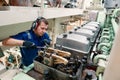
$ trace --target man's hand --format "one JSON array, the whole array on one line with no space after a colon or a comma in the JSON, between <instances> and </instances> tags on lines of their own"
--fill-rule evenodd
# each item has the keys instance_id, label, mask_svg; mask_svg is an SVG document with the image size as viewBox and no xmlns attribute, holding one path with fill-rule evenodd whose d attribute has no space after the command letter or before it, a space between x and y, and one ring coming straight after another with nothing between
<instances>
[{"instance_id":1,"label":"man's hand","mask_svg":"<svg viewBox=\"0 0 120 80\"><path fill-rule=\"evenodd\" d=\"M46 45L50 45L50 40L45 39L43 40L45 44Z\"/></svg>"},{"instance_id":2,"label":"man's hand","mask_svg":"<svg viewBox=\"0 0 120 80\"><path fill-rule=\"evenodd\" d=\"M24 41L23 43L23 47L29 48L32 47L36 47L34 43L29 41Z\"/></svg>"}]
</instances>

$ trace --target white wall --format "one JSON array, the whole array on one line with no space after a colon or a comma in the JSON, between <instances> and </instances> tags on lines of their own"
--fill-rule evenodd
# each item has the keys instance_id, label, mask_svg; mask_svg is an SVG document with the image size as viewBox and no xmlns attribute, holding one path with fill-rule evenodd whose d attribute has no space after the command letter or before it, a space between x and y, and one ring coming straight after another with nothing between
<instances>
[{"instance_id":1,"label":"white wall","mask_svg":"<svg viewBox=\"0 0 120 80\"><path fill-rule=\"evenodd\" d=\"M84 8L84 10L89 7L90 7L90 2L94 1L92 0L84 0L83 10Z\"/></svg>"}]
</instances>

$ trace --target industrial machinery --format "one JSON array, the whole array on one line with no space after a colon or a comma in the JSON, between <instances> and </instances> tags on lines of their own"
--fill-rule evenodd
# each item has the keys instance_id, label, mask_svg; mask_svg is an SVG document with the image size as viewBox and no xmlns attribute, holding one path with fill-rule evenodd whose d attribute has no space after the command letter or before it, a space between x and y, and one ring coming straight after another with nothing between
<instances>
[{"instance_id":1,"label":"industrial machinery","mask_svg":"<svg viewBox=\"0 0 120 80\"><path fill-rule=\"evenodd\" d=\"M75 28L70 31L62 33L56 37L56 42L54 45L54 47L45 47L43 51L39 51L38 54L38 56L34 59L34 63L27 67L25 67L11 79L14 80L20 80L21 76L22 76L26 79L24 80L103 80L103 75L108 61L112 46L113 46L114 40L115 37L118 29L118 27L120 24L120 8L119 10L120 5L120 1L118 0L106 0L102 1L106 10L106 14L102 11L97 13L96 21L88 21L83 24L79 26L75 26ZM22 56L13 54L18 52L16 52L9 50L5 51L9 54L4 59L7 61L1 60L0 59L1 62L7 66L8 67L3 67L3 68L0 73L1 74L5 68L10 69L12 69L19 68L20 58ZM5 54L1 54L0 57L3 57L4 55Z\"/></svg>"},{"instance_id":2,"label":"industrial machinery","mask_svg":"<svg viewBox=\"0 0 120 80\"><path fill-rule=\"evenodd\" d=\"M55 48L48 47L48 46L43 49L45 50L38 52L38 56L34 59L34 65L32 68L31 66L29 67L33 69L31 69L25 68L23 72L26 74L29 74L27 75L32 76L33 80L35 79L38 80L72 80L79 80L84 79L83 76L83 71L91 67L96 68L94 65L89 63L91 53L93 52L93 48L97 42L96 42L99 37L98 37L101 31L100 24L97 22L88 22L84 24L79 28L78 26L73 32L64 33L57 37L56 44L55 43ZM80 31L85 29L94 33L93 34L92 36L90 33L79 32ZM17 75L12 79L15 80L21 75L21 73ZM38 77L36 77L32 74L36 74L37 71L38 73L36 76ZM43 76L41 77L37 76L39 74L39 75ZM95 76L95 74L91 74L93 75L88 75L90 76L94 75ZM91 70L89 71L95 71L93 70L95 69ZM77 33L74 31L78 31ZM39 77L39 79L37 78ZM93 77L95 78L97 77ZM77 29L79 30L76 30ZM22 74L23 76L23 73Z\"/></svg>"},{"instance_id":3,"label":"industrial machinery","mask_svg":"<svg viewBox=\"0 0 120 80\"><path fill-rule=\"evenodd\" d=\"M113 1L115 0L104 0L104 6L106 10L105 17L104 26L102 27L102 31L100 36L99 43L97 46L97 48L96 48L99 53L99 54L96 55L93 60L94 64L97 64L98 66L96 72L97 75L99 80L103 80L103 77L104 71L106 67L107 63L109 59L109 54L110 56L112 46L114 42L114 39L117 33L117 31L119 27L120 20L119 19L120 14L118 13L120 13L119 6L120 8L120 4L119 0Z\"/></svg>"},{"instance_id":4,"label":"industrial machinery","mask_svg":"<svg viewBox=\"0 0 120 80\"><path fill-rule=\"evenodd\" d=\"M98 78L98 80L102 80L103 75L108 61L112 46L114 42L114 38L117 32L119 24L120 24L120 17L119 19L120 13L119 7L120 7L119 1L109 0L110 1L106 0L104 2L104 6L106 9L106 13L101 15L101 12L98 13L97 22L88 22L83 25L79 27L77 27L73 30L67 33L62 34L57 37L57 40L55 45L57 49L59 49L71 52L73 56L79 55L80 56L87 55L87 60L86 64L83 64L83 77L84 75L84 74L91 76L93 74L89 75L89 71L88 74L86 70L88 70L90 71L91 69L97 72L95 73ZM90 77L87 79L91 80ZM88 62L91 60L92 60L92 62ZM87 63L87 67L86 65ZM89 67L88 65L89 63ZM93 68L94 66L94 70ZM85 67L85 71L84 69Z\"/></svg>"},{"instance_id":5,"label":"industrial machinery","mask_svg":"<svg viewBox=\"0 0 120 80\"><path fill-rule=\"evenodd\" d=\"M90 62L91 58L90 60L90 55L94 52L96 51L92 50L97 47L95 46L99 43L98 42L100 35L101 31L101 27L100 23L92 21L91 21L89 22L88 22L82 25L77 27L73 30L70 31L66 33L64 33L58 36L56 41L55 48L66 51L71 52L71 54L73 57L78 56L79 56L81 61L82 61L82 68L83 68L81 73L83 73L83 70L86 70L87 68L96 68L96 66L91 63ZM82 77L79 79L84 79L86 78L82 78ZM96 69L92 69L94 70ZM90 76L92 76L91 74ZM95 76L94 78L96 78Z\"/></svg>"},{"instance_id":6,"label":"industrial machinery","mask_svg":"<svg viewBox=\"0 0 120 80\"><path fill-rule=\"evenodd\" d=\"M21 56L20 51L18 47L13 47L9 49L2 52L2 51L1 49L1 53L3 53L3 56L1 56L2 58L0 60L1 63L5 65L7 69L12 69L16 67L17 68L19 68L21 62L20 58L21 60Z\"/></svg>"},{"instance_id":7,"label":"industrial machinery","mask_svg":"<svg viewBox=\"0 0 120 80\"><path fill-rule=\"evenodd\" d=\"M89 54L92 49L92 47L93 47L95 43L97 38L100 31L100 25L96 22L89 22L84 24L80 27L78 27L71 31L67 33L62 34L59 36L57 38L56 45L55 43L56 48L67 51L70 51L73 55L73 56L84 54Z\"/></svg>"},{"instance_id":8,"label":"industrial machinery","mask_svg":"<svg viewBox=\"0 0 120 80\"><path fill-rule=\"evenodd\" d=\"M55 49L51 49L50 47L46 53L45 51L46 56L44 56L44 59L42 56L38 56L34 61L34 69L39 72L43 74L44 74L44 75L46 79L44 80L51 80L49 79L58 80L70 80L72 79L77 80L81 77L80 74L81 76L82 65L81 61L78 55L76 58L74 58L70 57L70 53L68 52ZM57 56L60 54L64 54L61 56ZM52 51L52 53L48 53L50 52ZM57 53L58 55L56 55Z\"/></svg>"},{"instance_id":9,"label":"industrial machinery","mask_svg":"<svg viewBox=\"0 0 120 80\"><path fill-rule=\"evenodd\" d=\"M101 60L106 61L108 60L108 58L114 39L115 33L117 29L114 29L119 26L114 26L113 28L113 23L110 21L111 19L103 26L101 26L101 23L96 21L89 21L80 26L78 26L74 29L68 32L58 35L56 41L55 48L45 47L47 48L43 50L45 51L40 51L38 55L35 59L33 64L28 67L25 67L22 72L18 73L17 75L13 77L13 80L17 80L21 77L19 76L25 76L27 79L32 80L55 80L79 80L83 79L83 80L87 79L89 80L93 79L97 80L97 77L101 80L102 75L104 72L105 67L102 63L101 65ZM118 10L111 16L114 16L119 23L119 10ZM13 55L8 55L10 56L6 59L11 63L13 63L14 59L15 60ZM109 17L105 17L107 18L111 18L110 15ZM13 64L12 67L13 68L14 68ZM16 64L15 64L15 65L19 66ZM10 68L10 67L11 66L7 67Z\"/></svg>"}]
</instances>

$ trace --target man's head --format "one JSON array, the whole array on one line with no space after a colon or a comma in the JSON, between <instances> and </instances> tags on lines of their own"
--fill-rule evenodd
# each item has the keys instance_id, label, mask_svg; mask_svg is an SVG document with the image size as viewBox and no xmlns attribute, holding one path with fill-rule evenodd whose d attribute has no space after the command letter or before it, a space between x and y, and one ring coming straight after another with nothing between
<instances>
[{"instance_id":1,"label":"man's head","mask_svg":"<svg viewBox=\"0 0 120 80\"><path fill-rule=\"evenodd\" d=\"M31 28L35 33L36 34L39 36L42 36L46 31L48 27L48 21L43 17L38 17L33 23Z\"/></svg>"}]
</instances>

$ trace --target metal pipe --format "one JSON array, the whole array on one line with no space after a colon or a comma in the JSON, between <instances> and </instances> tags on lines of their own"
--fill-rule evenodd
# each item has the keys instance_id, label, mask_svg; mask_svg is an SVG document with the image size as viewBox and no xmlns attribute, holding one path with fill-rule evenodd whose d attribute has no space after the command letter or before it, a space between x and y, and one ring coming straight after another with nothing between
<instances>
[{"instance_id":1,"label":"metal pipe","mask_svg":"<svg viewBox=\"0 0 120 80\"><path fill-rule=\"evenodd\" d=\"M105 35L100 38L100 42L107 42L105 41L110 42L110 35L108 36Z\"/></svg>"},{"instance_id":2,"label":"metal pipe","mask_svg":"<svg viewBox=\"0 0 120 80\"><path fill-rule=\"evenodd\" d=\"M97 48L99 50L101 50L102 47L105 46L108 48L111 48L111 43L100 43Z\"/></svg>"},{"instance_id":3,"label":"metal pipe","mask_svg":"<svg viewBox=\"0 0 120 80\"><path fill-rule=\"evenodd\" d=\"M119 29L116 36L115 37L114 44L113 44L111 52L109 58L108 63L103 76L103 80L120 80L120 74L119 76L120 72L120 52L119 54L120 50L120 38L119 34L120 32L120 28L117 29Z\"/></svg>"},{"instance_id":4,"label":"metal pipe","mask_svg":"<svg viewBox=\"0 0 120 80\"><path fill-rule=\"evenodd\" d=\"M44 0L41 0L41 4L40 11L41 9L40 16L42 16L44 15Z\"/></svg>"},{"instance_id":5,"label":"metal pipe","mask_svg":"<svg viewBox=\"0 0 120 80\"><path fill-rule=\"evenodd\" d=\"M101 72L98 77L98 80L103 80L103 77Z\"/></svg>"},{"instance_id":6,"label":"metal pipe","mask_svg":"<svg viewBox=\"0 0 120 80\"><path fill-rule=\"evenodd\" d=\"M105 59L109 56L107 55L100 54L96 56L95 56L93 60L94 64L97 64L99 61L99 59L107 60Z\"/></svg>"}]
</instances>

